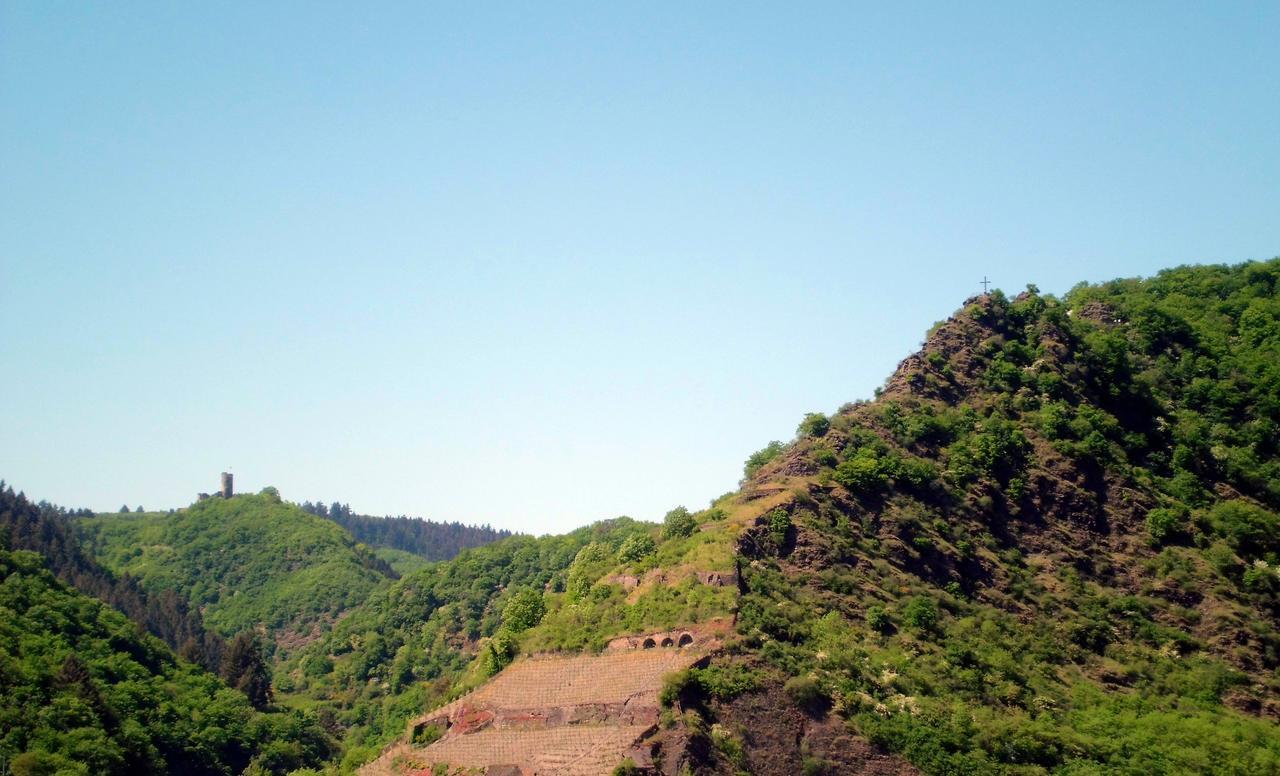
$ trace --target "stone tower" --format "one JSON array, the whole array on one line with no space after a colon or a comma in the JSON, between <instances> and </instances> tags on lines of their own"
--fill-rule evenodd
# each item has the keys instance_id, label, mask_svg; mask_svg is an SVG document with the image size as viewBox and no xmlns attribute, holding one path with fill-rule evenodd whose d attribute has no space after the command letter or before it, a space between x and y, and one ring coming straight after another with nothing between
<instances>
[{"instance_id":1,"label":"stone tower","mask_svg":"<svg viewBox=\"0 0 1280 776\"><path fill-rule=\"evenodd\" d=\"M226 472L221 472L221 496L227 499L231 498L233 494L233 477L232 473Z\"/></svg>"}]
</instances>

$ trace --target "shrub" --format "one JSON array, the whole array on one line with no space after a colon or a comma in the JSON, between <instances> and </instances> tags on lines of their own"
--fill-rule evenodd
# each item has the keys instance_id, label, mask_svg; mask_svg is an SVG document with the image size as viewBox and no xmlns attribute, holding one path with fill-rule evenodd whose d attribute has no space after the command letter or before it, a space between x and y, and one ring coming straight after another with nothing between
<instances>
[{"instance_id":1,"label":"shrub","mask_svg":"<svg viewBox=\"0 0 1280 776\"><path fill-rule=\"evenodd\" d=\"M872 630L883 634L889 632L892 626L892 622L889 614L884 608L878 605L873 605L867 609L866 616L866 623Z\"/></svg>"},{"instance_id":2,"label":"shrub","mask_svg":"<svg viewBox=\"0 0 1280 776\"><path fill-rule=\"evenodd\" d=\"M664 526L662 532L663 538L676 538L690 536L696 529L698 525L688 510L682 506L678 506L667 513L664 518Z\"/></svg>"},{"instance_id":3,"label":"shrub","mask_svg":"<svg viewBox=\"0 0 1280 776\"><path fill-rule=\"evenodd\" d=\"M1223 536L1234 549L1243 556L1254 557L1280 550L1280 516L1243 501L1234 500L1222 502L1214 506L1208 514L1208 522L1217 533Z\"/></svg>"},{"instance_id":4,"label":"shrub","mask_svg":"<svg viewBox=\"0 0 1280 776\"><path fill-rule=\"evenodd\" d=\"M807 413L797 428L797 433L799 437L822 437L827 433L830 427L830 422L827 416L821 413Z\"/></svg>"},{"instance_id":5,"label":"shrub","mask_svg":"<svg viewBox=\"0 0 1280 776\"><path fill-rule=\"evenodd\" d=\"M719 752L731 763L739 768L745 768L747 764L744 746L741 738L724 726L718 723L711 726L710 735L712 743Z\"/></svg>"},{"instance_id":6,"label":"shrub","mask_svg":"<svg viewBox=\"0 0 1280 776\"><path fill-rule=\"evenodd\" d=\"M694 675L701 689L708 695L718 700L725 701L730 700L744 693L754 691L762 685L760 675L745 666L734 663L721 665L713 665L700 669L693 669Z\"/></svg>"},{"instance_id":7,"label":"shrub","mask_svg":"<svg viewBox=\"0 0 1280 776\"><path fill-rule=\"evenodd\" d=\"M686 669L667 675L660 690L658 699L661 707L670 708L683 699L692 692L696 692L699 688L697 676L692 670Z\"/></svg>"},{"instance_id":8,"label":"shrub","mask_svg":"<svg viewBox=\"0 0 1280 776\"><path fill-rule=\"evenodd\" d=\"M789 679L783 687L788 696L798 707L808 710L817 710L826 705L828 699L817 680L809 676L799 676Z\"/></svg>"},{"instance_id":9,"label":"shrub","mask_svg":"<svg viewBox=\"0 0 1280 776\"><path fill-rule=\"evenodd\" d=\"M1185 511L1167 508L1157 508L1149 511L1145 520L1148 531L1155 544L1165 544L1185 528L1186 516Z\"/></svg>"},{"instance_id":10,"label":"shrub","mask_svg":"<svg viewBox=\"0 0 1280 776\"><path fill-rule=\"evenodd\" d=\"M578 600L586 596L592 585L606 569L613 557L608 545L598 542L591 542L580 549L568 571L565 590L570 600Z\"/></svg>"},{"instance_id":11,"label":"shrub","mask_svg":"<svg viewBox=\"0 0 1280 776\"><path fill-rule=\"evenodd\" d=\"M929 486L938 479L938 472L936 466L929 460L922 458L907 457L900 462L897 468L896 478L900 482L915 490L923 490Z\"/></svg>"},{"instance_id":12,"label":"shrub","mask_svg":"<svg viewBox=\"0 0 1280 776\"><path fill-rule=\"evenodd\" d=\"M765 447L749 456L744 467L744 479L750 479L764 466L776 458L785 448L784 443L774 440Z\"/></svg>"},{"instance_id":13,"label":"shrub","mask_svg":"<svg viewBox=\"0 0 1280 776\"><path fill-rule=\"evenodd\" d=\"M792 521L790 516L783 508L779 507L771 511L768 516L768 526L770 535L778 546L783 546L786 542L787 536L792 527Z\"/></svg>"},{"instance_id":14,"label":"shrub","mask_svg":"<svg viewBox=\"0 0 1280 776\"><path fill-rule=\"evenodd\" d=\"M818 446L813 448L811 456L813 461L820 466L833 467L837 465L839 461L837 454L830 448L823 446Z\"/></svg>"},{"instance_id":15,"label":"shrub","mask_svg":"<svg viewBox=\"0 0 1280 776\"><path fill-rule=\"evenodd\" d=\"M514 633L518 633L536 625L541 621L546 611L544 600L541 593L528 587L514 593L503 609L502 616L503 625Z\"/></svg>"},{"instance_id":16,"label":"shrub","mask_svg":"<svg viewBox=\"0 0 1280 776\"><path fill-rule=\"evenodd\" d=\"M486 676L492 676L499 672L509 664L517 653L518 647L514 635L506 629L501 629L492 637L482 650L480 657L480 665L482 673Z\"/></svg>"},{"instance_id":17,"label":"shrub","mask_svg":"<svg viewBox=\"0 0 1280 776\"><path fill-rule=\"evenodd\" d=\"M414 731L411 741L414 745L424 747L436 741L442 736L443 732L438 725L427 725Z\"/></svg>"},{"instance_id":18,"label":"shrub","mask_svg":"<svg viewBox=\"0 0 1280 776\"><path fill-rule=\"evenodd\" d=\"M647 534L634 534L626 539L619 548L618 555L619 561L627 564L634 563L656 552L656 545L653 539Z\"/></svg>"},{"instance_id":19,"label":"shrub","mask_svg":"<svg viewBox=\"0 0 1280 776\"><path fill-rule=\"evenodd\" d=\"M936 603L932 598L925 596L917 596L908 602L903 611L903 620L910 626L921 631L932 630L938 625L939 615Z\"/></svg>"},{"instance_id":20,"label":"shrub","mask_svg":"<svg viewBox=\"0 0 1280 776\"><path fill-rule=\"evenodd\" d=\"M837 483L854 493L877 493L888 484L888 476L882 458L869 448L863 448L851 458L843 462L836 467L834 478Z\"/></svg>"},{"instance_id":21,"label":"shrub","mask_svg":"<svg viewBox=\"0 0 1280 776\"><path fill-rule=\"evenodd\" d=\"M971 447L974 461L988 475L1009 475L1022 469L1030 446L1023 432L1008 421L995 419L985 423L983 430L974 437Z\"/></svg>"},{"instance_id":22,"label":"shrub","mask_svg":"<svg viewBox=\"0 0 1280 776\"><path fill-rule=\"evenodd\" d=\"M639 776L643 773L632 758L628 757L623 760L612 772L612 776Z\"/></svg>"}]
</instances>

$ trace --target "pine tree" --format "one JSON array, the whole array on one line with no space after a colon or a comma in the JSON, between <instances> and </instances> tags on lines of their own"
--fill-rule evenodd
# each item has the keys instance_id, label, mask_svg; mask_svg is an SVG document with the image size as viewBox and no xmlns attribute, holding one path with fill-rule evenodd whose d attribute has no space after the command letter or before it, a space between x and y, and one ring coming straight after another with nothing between
<instances>
[{"instance_id":1,"label":"pine tree","mask_svg":"<svg viewBox=\"0 0 1280 776\"><path fill-rule=\"evenodd\" d=\"M243 631L236 636L227 648L222 661L221 674L228 684L244 693L254 707L260 709L265 709L272 699L271 674L263 656L262 647L258 634L252 631Z\"/></svg>"}]
</instances>

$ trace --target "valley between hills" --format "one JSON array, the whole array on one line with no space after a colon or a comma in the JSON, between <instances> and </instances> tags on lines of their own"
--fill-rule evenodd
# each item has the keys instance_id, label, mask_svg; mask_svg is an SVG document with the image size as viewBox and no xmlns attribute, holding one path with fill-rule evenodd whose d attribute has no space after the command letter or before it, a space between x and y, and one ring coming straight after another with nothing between
<instances>
[{"instance_id":1,"label":"valley between hills","mask_svg":"<svg viewBox=\"0 0 1280 776\"><path fill-rule=\"evenodd\" d=\"M91 513L33 501L7 483L0 492L0 773L25 774L535 774L1269 774L1280 773L1280 258L1266 262L1173 268L1150 278L1078 285L1060 298L1036 290L977 295L935 326L870 399L800 418L794 439L768 443L746 461L740 488L699 507L674 506L660 525L619 516L555 536L506 535L488 528L354 516L345 508L293 503L274 490L204 499L172 512Z\"/></svg>"}]
</instances>

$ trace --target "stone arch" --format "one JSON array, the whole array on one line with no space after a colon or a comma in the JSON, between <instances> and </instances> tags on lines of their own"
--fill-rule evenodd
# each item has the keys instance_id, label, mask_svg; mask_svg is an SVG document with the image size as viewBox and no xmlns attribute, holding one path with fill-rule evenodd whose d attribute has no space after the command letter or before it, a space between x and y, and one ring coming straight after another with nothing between
<instances>
[{"instance_id":1,"label":"stone arch","mask_svg":"<svg viewBox=\"0 0 1280 776\"><path fill-rule=\"evenodd\" d=\"M662 639L661 644L662 647L670 647L674 646L674 640L669 636L667 636Z\"/></svg>"},{"instance_id":2,"label":"stone arch","mask_svg":"<svg viewBox=\"0 0 1280 776\"><path fill-rule=\"evenodd\" d=\"M677 644L681 647L685 647L693 644L694 640L693 636L689 633L681 633Z\"/></svg>"},{"instance_id":3,"label":"stone arch","mask_svg":"<svg viewBox=\"0 0 1280 776\"><path fill-rule=\"evenodd\" d=\"M645 639L642 645L643 649L651 649L655 647L656 643L654 639L650 637Z\"/></svg>"}]
</instances>

